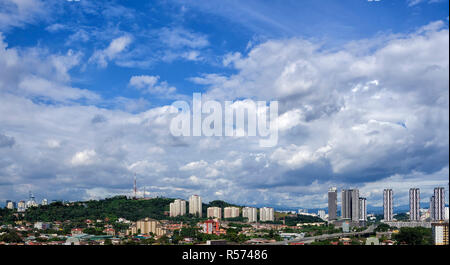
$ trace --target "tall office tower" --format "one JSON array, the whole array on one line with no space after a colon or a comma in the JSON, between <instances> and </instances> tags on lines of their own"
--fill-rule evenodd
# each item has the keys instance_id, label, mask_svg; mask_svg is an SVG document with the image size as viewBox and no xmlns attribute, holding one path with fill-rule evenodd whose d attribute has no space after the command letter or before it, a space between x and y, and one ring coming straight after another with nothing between
<instances>
[{"instance_id":1,"label":"tall office tower","mask_svg":"<svg viewBox=\"0 0 450 265\"><path fill-rule=\"evenodd\" d=\"M274 221L274 209L272 208L266 207L262 207L264 208L260 208L260 221Z\"/></svg>"},{"instance_id":2,"label":"tall office tower","mask_svg":"<svg viewBox=\"0 0 450 265\"><path fill-rule=\"evenodd\" d=\"M391 189L384 189L383 196L384 218L385 221L392 221L393 215L393 190Z\"/></svg>"},{"instance_id":3,"label":"tall office tower","mask_svg":"<svg viewBox=\"0 0 450 265\"><path fill-rule=\"evenodd\" d=\"M342 218L345 219L349 219L353 221L359 221L359 207L359 190L357 189L353 189L345 190L346 189L342 190Z\"/></svg>"},{"instance_id":4,"label":"tall office tower","mask_svg":"<svg viewBox=\"0 0 450 265\"><path fill-rule=\"evenodd\" d=\"M224 218L232 218L239 217L239 208L237 207L225 207L224 210Z\"/></svg>"},{"instance_id":5,"label":"tall office tower","mask_svg":"<svg viewBox=\"0 0 450 265\"><path fill-rule=\"evenodd\" d=\"M207 210L207 217L210 218L216 218L221 219L222 215L222 209L219 207L208 207Z\"/></svg>"},{"instance_id":6,"label":"tall office tower","mask_svg":"<svg viewBox=\"0 0 450 265\"><path fill-rule=\"evenodd\" d=\"M367 219L367 209L366 198L359 197L359 220L362 221L366 221Z\"/></svg>"},{"instance_id":7,"label":"tall office tower","mask_svg":"<svg viewBox=\"0 0 450 265\"><path fill-rule=\"evenodd\" d=\"M419 221L420 219L420 192L419 188L411 188L409 191L409 195L410 213L410 220L413 221Z\"/></svg>"},{"instance_id":8,"label":"tall office tower","mask_svg":"<svg viewBox=\"0 0 450 265\"><path fill-rule=\"evenodd\" d=\"M242 211L242 215L243 217L248 219L248 222L256 222L257 220L257 209L253 207L244 207Z\"/></svg>"},{"instance_id":9,"label":"tall office tower","mask_svg":"<svg viewBox=\"0 0 450 265\"><path fill-rule=\"evenodd\" d=\"M170 215L171 217L182 216L186 214L186 201L178 199L177 199L173 201L175 202L170 203Z\"/></svg>"},{"instance_id":10,"label":"tall office tower","mask_svg":"<svg viewBox=\"0 0 450 265\"><path fill-rule=\"evenodd\" d=\"M329 221L338 219L337 218L337 188L335 187L333 187L329 189L328 194L328 219Z\"/></svg>"},{"instance_id":11,"label":"tall office tower","mask_svg":"<svg viewBox=\"0 0 450 265\"><path fill-rule=\"evenodd\" d=\"M197 195L191 195L189 199L189 213L193 215L197 215L199 217L203 216L202 215L202 204L201 197Z\"/></svg>"},{"instance_id":12,"label":"tall office tower","mask_svg":"<svg viewBox=\"0 0 450 265\"><path fill-rule=\"evenodd\" d=\"M434 193L433 198L434 196L433 211L433 215L431 216L432 220L438 221L439 220L444 220L445 218L445 192L443 187L438 187L434 189Z\"/></svg>"},{"instance_id":13,"label":"tall office tower","mask_svg":"<svg viewBox=\"0 0 450 265\"><path fill-rule=\"evenodd\" d=\"M435 202L435 198L436 197L432 196L430 198L430 204L429 209L430 219L433 220L434 220L434 217L435 213L434 214L435 207L434 209Z\"/></svg>"}]
</instances>

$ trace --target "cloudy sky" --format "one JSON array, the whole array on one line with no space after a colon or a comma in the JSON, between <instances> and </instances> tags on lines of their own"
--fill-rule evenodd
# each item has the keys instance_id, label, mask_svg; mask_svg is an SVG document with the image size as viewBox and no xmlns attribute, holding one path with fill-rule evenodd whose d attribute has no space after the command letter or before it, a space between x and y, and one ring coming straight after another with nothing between
<instances>
[{"instance_id":1,"label":"cloudy sky","mask_svg":"<svg viewBox=\"0 0 450 265\"><path fill-rule=\"evenodd\" d=\"M30 189L38 198L74 200L97 199L118 194L131 194L135 172L141 197L145 185L147 195L186 198L191 194L199 194L207 201L219 199L243 205L264 205L313 208L326 206L328 187L358 188L371 206L380 206L383 188L394 188L395 205L407 204L409 187L421 187L422 202L428 201L434 187L443 186L448 191L449 165L449 0L346 0L342 1L288 0L263 1L175 0L148 1L38 0L0 0L0 201L26 199ZM275 147L259 147L258 137L174 137L169 132L171 102L182 99L191 100L193 92L201 92L205 98L238 101L249 99L279 102L279 141Z\"/></svg>"}]
</instances>

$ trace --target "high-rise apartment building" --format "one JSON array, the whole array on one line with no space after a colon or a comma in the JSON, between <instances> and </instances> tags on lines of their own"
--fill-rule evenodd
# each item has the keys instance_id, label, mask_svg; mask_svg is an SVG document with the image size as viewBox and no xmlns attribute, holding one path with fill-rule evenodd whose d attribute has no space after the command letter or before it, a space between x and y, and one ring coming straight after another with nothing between
<instances>
[{"instance_id":1,"label":"high-rise apartment building","mask_svg":"<svg viewBox=\"0 0 450 265\"><path fill-rule=\"evenodd\" d=\"M242 210L242 215L243 217L248 219L248 222L257 222L257 209L253 207L244 207Z\"/></svg>"},{"instance_id":2,"label":"high-rise apartment building","mask_svg":"<svg viewBox=\"0 0 450 265\"><path fill-rule=\"evenodd\" d=\"M445 218L445 191L443 187L438 187L434 189L434 192L432 198L430 202L430 215L431 219L435 221L444 220Z\"/></svg>"},{"instance_id":3,"label":"high-rise apartment building","mask_svg":"<svg viewBox=\"0 0 450 265\"><path fill-rule=\"evenodd\" d=\"M262 207L264 208L260 208L260 221L274 221L274 209L269 207Z\"/></svg>"},{"instance_id":4,"label":"high-rise apartment building","mask_svg":"<svg viewBox=\"0 0 450 265\"><path fill-rule=\"evenodd\" d=\"M434 220L434 215L435 215L434 211L435 209L434 207L435 203L435 199L434 195L430 197L430 202L429 211L430 219L433 220Z\"/></svg>"},{"instance_id":5,"label":"high-rise apartment building","mask_svg":"<svg viewBox=\"0 0 450 265\"><path fill-rule=\"evenodd\" d=\"M367 202L366 198L359 197L359 220L362 221L367 221Z\"/></svg>"},{"instance_id":6,"label":"high-rise apartment building","mask_svg":"<svg viewBox=\"0 0 450 265\"><path fill-rule=\"evenodd\" d=\"M419 221L420 219L420 192L419 188L411 188L409 191L409 195L410 215L410 220L413 221Z\"/></svg>"},{"instance_id":7,"label":"high-rise apartment building","mask_svg":"<svg viewBox=\"0 0 450 265\"><path fill-rule=\"evenodd\" d=\"M436 223L432 223L432 235L433 241L435 245L449 245L449 224L450 223L441 221Z\"/></svg>"},{"instance_id":8,"label":"high-rise apartment building","mask_svg":"<svg viewBox=\"0 0 450 265\"><path fill-rule=\"evenodd\" d=\"M391 189L384 189L383 196L383 200L384 216L384 220L387 221L392 221L393 215L393 190Z\"/></svg>"},{"instance_id":9,"label":"high-rise apartment building","mask_svg":"<svg viewBox=\"0 0 450 265\"><path fill-rule=\"evenodd\" d=\"M357 189L353 189L345 190L346 189L342 190L342 206L341 204L342 209L341 214L343 219L349 219L353 221L359 221L360 216L359 212L360 208L359 203L359 190Z\"/></svg>"},{"instance_id":10,"label":"high-rise apartment building","mask_svg":"<svg viewBox=\"0 0 450 265\"><path fill-rule=\"evenodd\" d=\"M207 210L207 217L210 218L216 218L221 219L222 217L222 209L219 207L208 207Z\"/></svg>"},{"instance_id":11,"label":"high-rise apartment building","mask_svg":"<svg viewBox=\"0 0 450 265\"><path fill-rule=\"evenodd\" d=\"M6 208L11 210L15 209L15 203L13 201L9 200L7 200L6 203Z\"/></svg>"},{"instance_id":12,"label":"high-rise apartment building","mask_svg":"<svg viewBox=\"0 0 450 265\"><path fill-rule=\"evenodd\" d=\"M18 202L17 207L18 212L24 212L26 209L26 205L25 201L22 200Z\"/></svg>"},{"instance_id":13,"label":"high-rise apartment building","mask_svg":"<svg viewBox=\"0 0 450 265\"><path fill-rule=\"evenodd\" d=\"M224 210L224 218L234 218L239 217L239 208L237 207L225 207Z\"/></svg>"},{"instance_id":14,"label":"high-rise apartment building","mask_svg":"<svg viewBox=\"0 0 450 265\"><path fill-rule=\"evenodd\" d=\"M189 199L189 214L195 215L199 217L203 216L202 215L202 204L201 197L197 195L191 195Z\"/></svg>"},{"instance_id":15,"label":"high-rise apartment building","mask_svg":"<svg viewBox=\"0 0 450 265\"><path fill-rule=\"evenodd\" d=\"M147 218L140 220L133 224L127 232L127 234L131 235L132 234L149 234L151 233L160 236L166 233L166 230L164 229L159 221L148 218Z\"/></svg>"},{"instance_id":16,"label":"high-rise apartment building","mask_svg":"<svg viewBox=\"0 0 450 265\"><path fill-rule=\"evenodd\" d=\"M325 210L318 210L318 211L317 215L320 216L318 217L324 220L326 219L326 215Z\"/></svg>"},{"instance_id":17,"label":"high-rise apartment building","mask_svg":"<svg viewBox=\"0 0 450 265\"><path fill-rule=\"evenodd\" d=\"M335 187L333 187L329 189L328 194L328 221L337 220L337 188Z\"/></svg>"},{"instance_id":18,"label":"high-rise apartment building","mask_svg":"<svg viewBox=\"0 0 450 265\"><path fill-rule=\"evenodd\" d=\"M177 198L174 202L170 203L170 215L171 217L182 216L186 214L186 201L178 199Z\"/></svg>"}]
</instances>

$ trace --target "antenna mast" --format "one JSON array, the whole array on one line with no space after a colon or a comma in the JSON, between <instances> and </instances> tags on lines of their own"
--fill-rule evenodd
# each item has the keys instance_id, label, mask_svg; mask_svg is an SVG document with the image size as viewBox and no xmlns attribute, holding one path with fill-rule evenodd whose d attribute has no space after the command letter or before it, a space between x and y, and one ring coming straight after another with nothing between
<instances>
[{"instance_id":1,"label":"antenna mast","mask_svg":"<svg viewBox=\"0 0 450 265\"><path fill-rule=\"evenodd\" d=\"M134 179L134 199L138 198L137 197L137 191L136 178L136 174L135 172Z\"/></svg>"}]
</instances>

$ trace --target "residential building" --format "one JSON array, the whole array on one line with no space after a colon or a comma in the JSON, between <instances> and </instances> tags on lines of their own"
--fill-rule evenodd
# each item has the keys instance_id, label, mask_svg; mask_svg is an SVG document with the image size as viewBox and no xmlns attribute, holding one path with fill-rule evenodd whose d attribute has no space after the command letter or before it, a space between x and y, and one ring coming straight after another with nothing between
<instances>
[{"instance_id":1,"label":"residential building","mask_svg":"<svg viewBox=\"0 0 450 265\"><path fill-rule=\"evenodd\" d=\"M441 221L436 223L432 223L432 233L433 243L436 245L449 245L449 224L450 223Z\"/></svg>"},{"instance_id":2,"label":"residential building","mask_svg":"<svg viewBox=\"0 0 450 265\"><path fill-rule=\"evenodd\" d=\"M419 221L420 219L420 192L419 188L411 188L409 191L409 195L410 213L410 220L413 221Z\"/></svg>"},{"instance_id":3,"label":"residential building","mask_svg":"<svg viewBox=\"0 0 450 265\"><path fill-rule=\"evenodd\" d=\"M347 190L343 189L342 192L342 206L341 204L342 210L342 217L343 219L347 219L358 222L360 217L359 210L360 210L359 203L359 190L357 189L351 189Z\"/></svg>"},{"instance_id":4,"label":"residential building","mask_svg":"<svg viewBox=\"0 0 450 265\"><path fill-rule=\"evenodd\" d=\"M24 212L26 209L27 208L26 205L25 201L22 200L18 202L17 207L18 212Z\"/></svg>"},{"instance_id":5,"label":"residential building","mask_svg":"<svg viewBox=\"0 0 450 265\"><path fill-rule=\"evenodd\" d=\"M434 195L430 197L429 215L431 220L434 220L435 212L434 214L435 209L434 204L435 206L435 199Z\"/></svg>"},{"instance_id":6,"label":"residential building","mask_svg":"<svg viewBox=\"0 0 450 265\"><path fill-rule=\"evenodd\" d=\"M205 222L199 223L200 228L201 226L201 230L203 233L210 234L215 234L217 235L224 234L227 232L223 229L220 229L220 224L218 221L210 220L206 220Z\"/></svg>"},{"instance_id":7,"label":"residential building","mask_svg":"<svg viewBox=\"0 0 450 265\"><path fill-rule=\"evenodd\" d=\"M274 221L274 209L269 207L262 207L264 208L260 208L260 221Z\"/></svg>"},{"instance_id":8,"label":"residential building","mask_svg":"<svg viewBox=\"0 0 450 265\"><path fill-rule=\"evenodd\" d=\"M298 209L297 213L298 211L298 214L307 213L308 213L308 209Z\"/></svg>"},{"instance_id":9,"label":"residential building","mask_svg":"<svg viewBox=\"0 0 450 265\"><path fill-rule=\"evenodd\" d=\"M359 200L359 220L362 221L367 221L367 202L366 198L360 197Z\"/></svg>"},{"instance_id":10,"label":"residential building","mask_svg":"<svg viewBox=\"0 0 450 265\"><path fill-rule=\"evenodd\" d=\"M248 219L248 222L257 222L257 209L253 207L244 207L242 211L242 215L243 217Z\"/></svg>"},{"instance_id":11,"label":"residential building","mask_svg":"<svg viewBox=\"0 0 450 265\"><path fill-rule=\"evenodd\" d=\"M81 228L75 228L71 229L71 234L72 236L79 235L83 234L83 229Z\"/></svg>"},{"instance_id":12,"label":"residential building","mask_svg":"<svg viewBox=\"0 0 450 265\"><path fill-rule=\"evenodd\" d=\"M15 202L8 200L6 202L6 208L10 209L11 210L15 209Z\"/></svg>"},{"instance_id":13,"label":"residential building","mask_svg":"<svg viewBox=\"0 0 450 265\"><path fill-rule=\"evenodd\" d=\"M202 215L202 201L200 196L196 195L192 195L189 199L189 214L195 215L199 217L203 216Z\"/></svg>"},{"instance_id":14,"label":"residential building","mask_svg":"<svg viewBox=\"0 0 450 265\"><path fill-rule=\"evenodd\" d=\"M237 207L225 207L224 210L224 218L234 218L239 217L239 208Z\"/></svg>"},{"instance_id":15,"label":"residential building","mask_svg":"<svg viewBox=\"0 0 450 265\"><path fill-rule=\"evenodd\" d=\"M448 220L449 220L449 207L445 207L445 218L443 219Z\"/></svg>"},{"instance_id":16,"label":"residential building","mask_svg":"<svg viewBox=\"0 0 450 265\"><path fill-rule=\"evenodd\" d=\"M207 217L210 218L214 218L221 219L222 215L222 209L219 207L208 207L207 210Z\"/></svg>"},{"instance_id":17,"label":"residential building","mask_svg":"<svg viewBox=\"0 0 450 265\"><path fill-rule=\"evenodd\" d=\"M321 219L325 220L326 216L325 210L318 210L318 215Z\"/></svg>"},{"instance_id":18,"label":"residential building","mask_svg":"<svg viewBox=\"0 0 450 265\"><path fill-rule=\"evenodd\" d=\"M170 203L170 217L182 216L186 214L186 201L178 199L177 198L174 202Z\"/></svg>"},{"instance_id":19,"label":"residential building","mask_svg":"<svg viewBox=\"0 0 450 265\"><path fill-rule=\"evenodd\" d=\"M383 202L384 216L384 220L387 221L392 221L393 215L393 190L391 189L384 189L383 196Z\"/></svg>"},{"instance_id":20,"label":"residential building","mask_svg":"<svg viewBox=\"0 0 450 265\"><path fill-rule=\"evenodd\" d=\"M50 223L42 222L37 222L35 223L34 224L34 228L41 230L46 230L51 228L51 224Z\"/></svg>"},{"instance_id":21,"label":"residential building","mask_svg":"<svg viewBox=\"0 0 450 265\"><path fill-rule=\"evenodd\" d=\"M41 205L45 206L48 205L48 200L44 198L45 199L42 199Z\"/></svg>"},{"instance_id":22,"label":"residential building","mask_svg":"<svg viewBox=\"0 0 450 265\"><path fill-rule=\"evenodd\" d=\"M445 191L443 187L438 187L434 189L434 195L433 193L430 209L432 209L431 215L431 219L435 221L444 220L445 218Z\"/></svg>"},{"instance_id":23,"label":"residential building","mask_svg":"<svg viewBox=\"0 0 450 265\"><path fill-rule=\"evenodd\" d=\"M160 222L156 220L148 218L145 218L134 223L127 232L127 234L147 234L147 235L151 233L157 236L160 236L166 233L165 229L161 226Z\"/></svg>"},{"instance_id":24,"label":"residential building","mask_svg":"<svg viewBox=\"0 0 450 265\"><path fill-rule=\"evenodd\" d=\"M337 188L335 187L333 187L329 189L328 194L328 221L337 220Z\"/></svg>"}]
</instances>

